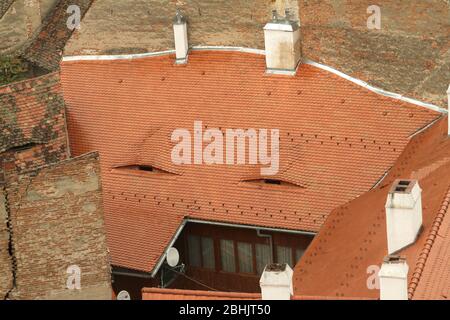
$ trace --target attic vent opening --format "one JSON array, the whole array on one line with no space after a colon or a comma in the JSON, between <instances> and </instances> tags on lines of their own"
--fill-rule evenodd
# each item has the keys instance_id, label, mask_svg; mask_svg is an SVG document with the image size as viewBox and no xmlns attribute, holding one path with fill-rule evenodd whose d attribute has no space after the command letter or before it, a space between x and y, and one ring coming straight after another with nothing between
<instances>
[{"instance_id":1,"label":"attic vent opening","mask_svg":"<svg viewBox=\"0 0 450 320\"><path fill-rule=\"evenodd\" d=\"M279 179L274 178L268 179L270 178L256 178L252 179L246 179L242 180L243 185L256 187L257 188L263 189L265 188L275 190L289 190L302 189L305 187L291 182L290 182Z\"/></svg>"},{"instance_id":2,"label":"attic vent opening","mask_svg":"<svg viewBox=\"0 0 450 320\"><path fill-rule=\"evenodd\" d=\"M18 146L13 147L8 149L7 151L16 152L24 151L32 148L38 145L37 143L32 142L30 143L29 143Z\"/></svg>"},{"instance_id":3,"label":"attic vent opening","mask_svg":"<svg viewBox=\"0 0 450 320\"><path fill-rule=\"evenodd\" d=\"M115 172L122 172L140 174L149 174L147 173L156 174L172 174L172 173L155 167L150 165L145 165L137 164L135 165L131 165L121 166L113 168L114 173Z\"/></svg>"},{"instance_id":4,"label":"attic vent opening","mask_svg":"<svg viewBox=\"0 0 450 320\"><path fill-rule=\"evenodd\" d=\"M151 166L142 165L139 165L138 164L137 169L142 171L153 172L154 170L155 169Z\"/></svg>"},{"instance_id":5,"label":"attic vent opening","mask_svg":"<svg viewBox=\"0 0 450 320\"><path fill-rule=\"evenodd\" d=\"M272 179L264 179L264 181L266 184L281 185L281 181L280 180Z\"/></svg>"}]
</instances>

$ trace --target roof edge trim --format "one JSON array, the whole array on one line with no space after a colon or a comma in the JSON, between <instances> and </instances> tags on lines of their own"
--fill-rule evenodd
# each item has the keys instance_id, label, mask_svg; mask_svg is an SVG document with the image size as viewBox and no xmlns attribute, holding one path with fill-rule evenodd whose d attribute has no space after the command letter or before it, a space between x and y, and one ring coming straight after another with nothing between
<instances>
[{"instance_id":1,"label":"roof edge trim","mask_svg":"<svg viewBox=\"0 0 450 320\"><path fill-rule=\"evenodd\" d=\"M223 222L214 221L197 219L187 218L184 221L194 223L214 225L219 226L231 227L249 229L257 230L270 231L288 233L300 234L305 235L311 235L316 236L317 232L306 231L286 229L280 228L271 227L267 227L252 225L238 224Z\"/></svg>"},{"instance_id":2,"label":"roof edge trim","mask_svg":"<svg viewBox=\"0 0 450 320\"><path fill-rule=\"evenodd\" d=\"M175 50L168 50L164 51L154 52L134 54L111 55L84 55L64 56L62 59L63 62L74 61L91 61L114 60L128 60L132 59L150 57L166 55L175 53Z\"/></svg>"},{"instance_id":3,"label":"roof edge trim","mask_svg":"<svg viewBox=\"0 0 450 320\"><path fill-rule=\"evenodd\" d=\"M173 54L175 53L175 50L167 50L163 51L133 54L111 55L84 55L64 56L62 59L63 62L74 61L86 61L109 60L127 60L141 58L159 56ZM210 50L221 51L234 51L254 54L265 55L265 51L260 49L255 49L243 47L223 46L194 46L189 50L198 51L206 51Z\"/></svg>"},{"instance_id":4,"label":"roof edge trim","mask_svg":"<svg viewBox=\"0 0 450 320\"><path fill-rule=\"evenodd\" d=\"M188 220L184 219L183 220L177 229L163 253L159 258L155 266L151 272L151 278L154 278L161 267L166 257L168 251L174 244L183 230Z\"/></svg>"},{"instance_id":5,"label":"roof edge trim","mask_svg":"<svg viewBox=\"0 0 450 320\"><path fill-rule=\"evenodd\" d=\"M354 78L344 73L329 66L318 63L308 59L306 59L302 62L319 68L330 72L350 81L371 91L378 94L403 101L423 107L427 108L434 111L442 113L448 113L449 112L445 109L432 104L423 102L412 98L406 97L400 94L395 93L378 88L372 86L367 83L366 82L356 78Z\"/></svg>"}]
</instances>

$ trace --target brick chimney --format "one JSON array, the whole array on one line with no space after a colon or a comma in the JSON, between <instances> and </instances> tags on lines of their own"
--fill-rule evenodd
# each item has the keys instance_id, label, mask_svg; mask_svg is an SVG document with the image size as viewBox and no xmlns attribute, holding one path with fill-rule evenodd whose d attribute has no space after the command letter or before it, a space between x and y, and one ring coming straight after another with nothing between
<instances>
[{"instance_id":1,"label":"brick chimney","mask_svg":"<svg viewBox=\"0 0 450 320\"><path fill-rule=\"evenodd\" d=\"M268 73L285 74L294 74L301 58L301 49L300 28L298 23L292 20L287 9L285 13L285 17L279 17L277 11L273 10L272 20L264 26L266 63L266 69Z\"/></svg>"},{"instance_id":2,"label":"brick chimney","mask_svg":"<svg viewBox=\"0 0 450 320\"><path fill-rule=\"evenodd\" d=\"M185 17L181 13L178 9L173 21L174 36L176 56L176 64L183 64L187 63L189 47L188 44L187 25L187 21Z\"/></svg>"},{"instance_id":3,"label":"brick chimney","mask_svg":"<svg viewBox=\"0 0 450 320\"><path fill-rule=\"evenodd\" d=\"M405 258L393 255L388 255L390 256L385 257L381 268L379 272L380 290L380 300L408 300L408 272L409 268Z\"/></svg>"},{"instance_id":4,"label":"brick chimney","mask_svg":"<svg viewBox=\"0 0 450 320\"><path fill-rule=\"evenodd\" d=\"M390 189L385 206L386 212L388 254L391 254L415 242L422 225L422 212L421 189L417 180L405 180L396 180Z\"/></svg>"},{"instance_id":5,"label":"brick chimney","mask_svg":"<svg viewBox=\"0 0 450 320\"><path fill-rule=\"evenodd\" d=\"M279 264L273 263L275 264L268 264L265 268L261 276L260 281L261 292L262 296L262 300L290 300L293 293L293 288L292 281L293 271L288 264Z\"/></svg>"}]
</instances>

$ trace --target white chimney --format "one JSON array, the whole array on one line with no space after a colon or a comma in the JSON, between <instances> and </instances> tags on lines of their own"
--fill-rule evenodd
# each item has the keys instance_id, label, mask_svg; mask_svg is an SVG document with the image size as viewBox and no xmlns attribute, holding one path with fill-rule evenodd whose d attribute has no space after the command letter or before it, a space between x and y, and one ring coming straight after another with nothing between
<instances>
[{"instance_id":1,"label":"white chimney","mask_svg":"<svg viewBox=\"0 0 450 320\"><path fill-rule=\"evenodd\" d=\"M408 300L408 273L409 267L404 258L397 256L391 255L386 257L385 257L381 268L378 274L380 283L380 300Z\"/></svg>"},{"instance_id":2,"label":"white chimney","mask_svg":"<svg viewBox=\"0 0 450 320\"><path fill-rule=\"evenodd\" d=\"M188 53L189 48L188 44L187 25L187 21L185 17L181 14L178 9L173 22L174 36L176 56L176 64L183 64L187 63Z\"/></svg>"},{"instance_id":3,"label":"white chimney","mask_svg":"<svg viewBox=\"0 0 450 320\"><path fill-rule=\"evenodd\" d=\"M264 28L265 44L266 66L268 73L287 74L294 74L301 58L300 28L298 23L290 20L289 12L286 9L286 17L282 18L279 18L275 10L273 13L272 21L266 24Z\"/></svg>"},{"instance_id":4,"label":"white chimney","mask_svg":"<svg viewBox=\"0 0 450 320\"><path fill-rule=\"evenodd\" d=\"M417 180L396 180L390 189L385 206L386 212L387 235L388 253L389 255L415 242L422 225L422 212L421 189Z\"/></svg>"},{"instance_id":5,"label":"white chimney","mask_svg":"<svg viewBox=\"0 0 450 320\"><path fill-rule=\"evenodd\" d=\"M448 124L448 136L450 136L450 84L447 90L448 106L448 110L447 108L448 112L447 114Z\"/></svg>"},{"instance_id":6,"label":"white chimney","mask_svg":"<svg viewBox=\"0 0 450 320\"><path fill-rule=\"evenodd\" d=\"M269 264L265 267L264 271L261 276L260 281L261 292L262 296L262 300L290 300L293 293L293 286L292 281L293 271L288 264L279 264L273 263L275 264Z\"/></svg>"}]
</instances>

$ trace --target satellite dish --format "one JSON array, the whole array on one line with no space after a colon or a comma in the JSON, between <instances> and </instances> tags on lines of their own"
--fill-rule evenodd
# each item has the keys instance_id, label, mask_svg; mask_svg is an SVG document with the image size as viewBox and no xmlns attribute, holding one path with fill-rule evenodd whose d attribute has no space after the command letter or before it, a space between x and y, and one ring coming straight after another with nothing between
<instances>
[{"instance_id":1,"label":"satellite dish","mask_svg":"<svg viewBox=\"0 0 450 320\"><path fill-rule=\"evenodd\" d=\"M117 296L117 300L131 300L130 294L127 291L123 290L119 292Z\"/></svg>"},{"instance_id":2,"label":"satellite dish","mask_svg":"<svg viewBox=\"0 0 450 320\"><path fill-rule=\"evenodd\" d=\"M168 249L166 256L166 260L167 262L170 267L174 267L178 264L179 260L179 253L177 249L173 247L172 247Z\"/></svg>"}]
</instances>

